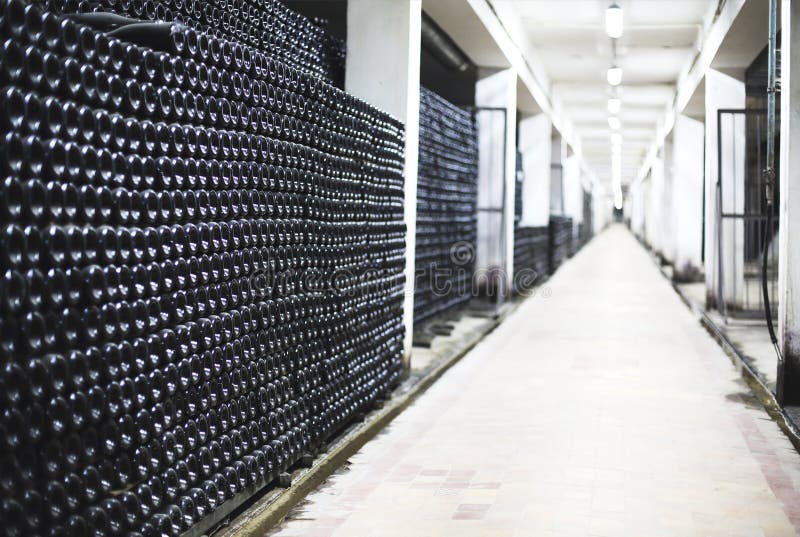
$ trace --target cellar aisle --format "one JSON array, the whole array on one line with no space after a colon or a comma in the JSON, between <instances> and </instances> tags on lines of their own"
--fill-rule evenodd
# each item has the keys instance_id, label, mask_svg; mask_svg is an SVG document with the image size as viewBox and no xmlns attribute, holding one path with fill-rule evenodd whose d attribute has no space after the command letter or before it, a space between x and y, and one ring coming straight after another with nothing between
<instances>
[{"instance_id":1,"label":"cellar aisle","mask_svg":"<svg viewBox=\"0 0 800 537\"><path fill-rule=\"evenodd\" d=\"M305 502L273 534L281 537L374 536L386 537L579 535L716 536L787 536L800 529L800 456L756 402L724 354L685 307L633 237L619 225L599 235L516 312Z\"/></svg>"}]
</instances>

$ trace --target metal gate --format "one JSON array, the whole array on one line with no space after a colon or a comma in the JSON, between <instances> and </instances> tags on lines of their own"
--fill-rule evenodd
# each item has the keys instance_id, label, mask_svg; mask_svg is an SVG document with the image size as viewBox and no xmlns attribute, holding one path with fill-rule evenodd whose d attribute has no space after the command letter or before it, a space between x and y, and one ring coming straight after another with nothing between
<instances>
[{"instance_id":1,"label":"metal gate","mask_svg":"<svg viewBox=\"0 0 800 537\"><path fill-rule=\"evenodd\" d=\"M773 229L767 230L767 206L764 196L764 177L767 132L766 125L766 109L720 109L717 115L717 170L716 221L717 269L716 295L719 312L726 316L755 318L765 316L761 286L762 255L765 247L765 239L769 236L767 281L770 297L777 297L778 227L777 217L773 219ZM777 312L777 299L771 302L773 312ZM776 152L780 136L775 136Z\"/></svg>"}]
</instances>

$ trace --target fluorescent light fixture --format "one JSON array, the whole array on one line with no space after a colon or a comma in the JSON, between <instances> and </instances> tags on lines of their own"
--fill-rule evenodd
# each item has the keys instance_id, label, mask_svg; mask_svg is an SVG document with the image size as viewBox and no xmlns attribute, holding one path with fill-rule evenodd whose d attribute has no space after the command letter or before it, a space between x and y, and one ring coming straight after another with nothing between
<instances>
[{"instance_id":1,"label":"fluorescent light fixture","mask_svg":"<svg viewBox=\"0 0 800 537\"><path fill-rule=\"evenodd\" d=\"M608 7L605 12L605 29L608 36L614 39L620 38L623 34L623 9L615 2Z\"/></svg>"},{"instance_id":2,"label":"fluorescent light fixture","mask_svg":"<svg viewBox=\"0 0 800 537\"><path fill-rule=\"evenodd\" d=\"M618 97L613 97L608 99L607 106L608 113L613 114L618 114L621 109L621 101Z\"/></svg>"},{"instance_id":3,"label":"fluorescent light fixture","mask_svg":"<svg viewBox=\"0 0 800 537\"><path fill-rule=\"evenodd\" d=\"M622 135L618 132L616 132L611 134L611 140L612 146L617 147L621 146L622 142Z\"/></svg>"},{"instance_id":4,"label":"fluorescent light fixture","mask_svg":"<svg viewBox=\"0 0 800 537\"><path fill-rule=\"evenodd\" d=\"M614 65L607 70L607 82L612 86L617 86L621 84L622 80L623 72L621 67Z\"/></svg>"},{"instance_id":5,"label":"fluorescent light fixture","mask_svg":"<svg viewBox=\"0 0 800 537\"><path fill-rule=\"evenodd\" d=\"M618 117L614 116L609 116L608 119L608 123L609 127L613 130L619 130L621 127L621 123Z\"/></svg>"}]
</instances>

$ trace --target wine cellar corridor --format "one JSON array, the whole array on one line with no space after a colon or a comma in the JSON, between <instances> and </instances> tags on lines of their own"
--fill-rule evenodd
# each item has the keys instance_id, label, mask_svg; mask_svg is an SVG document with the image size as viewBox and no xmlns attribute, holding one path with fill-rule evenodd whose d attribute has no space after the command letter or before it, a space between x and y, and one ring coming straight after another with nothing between
<instances>
[{"instance_id":1,"label":"wine cellar corridor","mask_svg":"<svg viewBox=\"0 0 800 537\"><path fill-rule=\"evenodd\" d=\"M0 0L0 537L519 537L524 536L781 537L800 534L800 243L800 120L800 0Z\"/></svg>"}]
</instances>

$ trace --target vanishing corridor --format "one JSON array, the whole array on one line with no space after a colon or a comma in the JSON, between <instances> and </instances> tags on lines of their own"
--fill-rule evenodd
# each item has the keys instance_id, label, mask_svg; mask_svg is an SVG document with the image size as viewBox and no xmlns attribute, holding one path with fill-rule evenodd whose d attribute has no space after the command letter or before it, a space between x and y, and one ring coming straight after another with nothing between
<instances>
[{"instance_id":1,"label":"vanishing corridor","mask_svg":"<svg viewBox=\"0 0 800 537\"><path fill-rule=\"evenodd\" d=\"M426 393L304 503L272 534L280 537L375 536L385 537L594 535L603 536L788 536L800 529L800 457L752 395L728 359L670 287L641 246L620 225L604 231Z\"/></svg>"}]
</instances>

